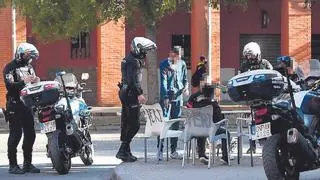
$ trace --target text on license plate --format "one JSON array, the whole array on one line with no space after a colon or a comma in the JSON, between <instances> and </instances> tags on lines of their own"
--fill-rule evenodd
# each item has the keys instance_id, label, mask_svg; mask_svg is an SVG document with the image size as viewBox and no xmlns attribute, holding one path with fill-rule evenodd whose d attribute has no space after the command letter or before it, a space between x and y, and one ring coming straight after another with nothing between
<instances>
[{"instance_id":1,"label":"text on license plate","mask_svg":"<svg viewBox=\"0 0 320 180\"><path fill-rule=\"evenodd\" d=\"M56 130L56 123L53 119L53 121L51 121L40 123L40 127L41 133L47 133L52 132Z\"/></svg>"},{"instance_id":2,"label":"text on license plate","mask_svg":"<svg viewBox=\"0 0 320 180\"><path fill-rule=\"evenodd\" d=\"M258 125L254 125L251 127L252 139L252 140L256 140L269 137L272 135L271 132L271 123L269 122L267 123L260 124Z\"/></svg>"}]
</instances>

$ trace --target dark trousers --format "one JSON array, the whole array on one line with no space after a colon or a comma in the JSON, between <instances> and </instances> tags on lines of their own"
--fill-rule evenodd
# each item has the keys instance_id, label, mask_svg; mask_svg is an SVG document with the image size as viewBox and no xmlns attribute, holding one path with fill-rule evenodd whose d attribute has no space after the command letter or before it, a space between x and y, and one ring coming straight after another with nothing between
<instances>
[{"instance_id":1,"label":"dark trousers","mask_svg":"<svg viewBox=\"0 0 320 180\"><path fill-rule=\"evenodd\" d=\"M181 116L181 105L180 101L174 101L176 102L171 102L170 119L177 118ZM171 153L175 152L177 147L178 138L170 138L170 145ZM170 128L170 130L179 130L179 123L181 122L174 122ZM161 143L160 142L160 138L158 135L158 141L157 146L159 149L159 145L160 143L161 145L160 151L163 152L163 141L165 140L161 140ZM162 108L164 112L164 116L168 116L169 115L165 112L169 111L164 108ZM163 107L163 102L160 102L161 106Z\"/></svg>"},{"instance_id":2,"label":"dark trousers","mask_svg":"<svg viewBox=\"0 0 320 180\"><path fill-rule=\"evenodd\" d=\"M8 156L10 165L16 165L17 163L17 159L16 155L17 151L17 147L21 139L22 133L22 128L23 130L24 136L22 148L23 149L24 161L26 163L31 163L32 161L32 150L36 135L35 133L34 124L34 120L32 110L26 107L21 103L23 102L17 102L16 100L16 103L8 103L7 110L13 112L13 114L9 117L9 129L10 131L8 140L7 144L8 148Z\"/></svg>"},{"instance_id":3,"label":"dark trousers","mask_svg":"<svg viewBox=\"0 0 320 180\"><path fill-rule=\"evenodd\" d=\"M120 139L123 143L124 142L130 143L133 138L137 133L140 127L139 117L140 113L140 106L129 107L127 106L122 106L121 125L121 135Z\"/></svg>"},{"instance_id":4,"label":"dark trousers","mask_svg":"<svg viewBox=\"0 0 320 180\"><path fill-rule=\"evenodd\" d=\"M197 140L198 151L199 157L201 157L205 156L205 147L206 137L198 137ZM221 142L222 140L222 157L225 158L228 156L227 145L226 139L222 139ZM226 133L226 129L222 128L219 128L216 133L216 135L224 134ZM228 142L230 148L230 134L228 130Z\"/></svg>"}]
</instances>

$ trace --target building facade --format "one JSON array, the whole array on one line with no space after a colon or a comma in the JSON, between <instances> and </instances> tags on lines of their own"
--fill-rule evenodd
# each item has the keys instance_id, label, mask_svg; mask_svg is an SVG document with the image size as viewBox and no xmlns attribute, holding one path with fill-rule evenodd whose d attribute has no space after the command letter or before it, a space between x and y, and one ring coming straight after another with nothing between
<instances>
[{"instance_id":1,"label":"building facade","mask_svg":"<svg viewBox=\"0 0 320 180\"><path fill-rule=\"evenodd\" d=\"M227 80L237 73L240 63L242 49L245 44L251 41L258 42L262 50L262 57L274 62L275 58L281 55L291 55L298 61L313 58L320 58L320 24L316 21L320 14L320 3L313 4L312 9L305 7L304 0L250 0L246 10L239 7L229 7L223 6L218 10L208 9L207 0L192 1L192 12L178 12L168 15L162 19L157 30L158 62L167 57L169 49L174 46L180 46L183 50L183 58L187 63L191 72L195 67L201 54L210 57L211 80L225 84ZM38 75L43 79L53 79L55 72L62 69L74 73L79 76L82 72L87 72L91 75L87 85L93 89L93 93L85 95L90 105L109 106L115 106L119 105L117 93L117 83L120 79L120 61L130 50L130 41L135 36L145 36L145 28L141 25L132 28L127 26L121 21L117 24L110 22L100 26L88 33L81 33L76 37L47 44L37 41L36 37L32 32L32 24L24 18L17 18L16 25L17 42L29 41L36 44L40 52L40 60L35 64ZM12 46L11 9L0 9L0 51L0 65L2 69L6 63L12 59ZM1 75L0 82L0 105L3 106L5 101L5 89ZM222 99L228 98L222 95Z\"/></svg>"}]
</instances>

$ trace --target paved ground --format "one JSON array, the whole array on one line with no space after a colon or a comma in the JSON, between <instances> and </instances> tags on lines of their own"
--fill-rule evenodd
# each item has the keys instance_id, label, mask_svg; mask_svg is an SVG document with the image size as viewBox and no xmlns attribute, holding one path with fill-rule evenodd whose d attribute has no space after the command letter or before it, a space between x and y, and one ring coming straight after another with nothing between
<instances>
[{"instance_id":1,"label":"paved ground","mask_svg":"<svg viewBox=\"0 0 320 180\"><path fill-rule=\"evenodd\" d=\"M266 179L262 166L261 155L260 149L254 158L254 167L250 167L250 158L246 154L241 161L241 165L237 165L237 160L232 161L231 167L221 165L217 158L212 169L207 169L207 166L203 165L197 160L195 167L190 163L184 168L181 167L181 161L176 160L164 161L157 164L155 160L156 144L155 138L148 140L148 162L144 163L144 144L140 133L134 140L132 144L132 148L135 155L139 156L139 161L134 163L122 163L117 159L114 156L119 146L119 132L93 132L92 136L95 146L95 161L93 165L88 167L84 166L79 158L72 158L72 167L70 173L66 175L58 175L52 168L51 161L45 156L45 145L47 140L45 136L41 134L37 134L36 144L34 147L34 164L41 169L41 174L11 175L7 173L8 167L8 161L6 155L6 144L8 135L5 133L0 134L0 159L0 179L25 180L60 179L77 180L81 179L100 180L118 179L125 180L180 180L206 179L225 180L229 179L246 180L253 179L262 180ZM313 180L320 179L320 170L307 172L302 174L300 179ZM20 165L23 161L20 143L18 156ZM244 144L243 150L247 150L248 144ZM179 147L182 147L182 142L179 142Z\"/></svg>"},{"instance_id":2,"label":"paved ground","mask_svg":"<svg viewBox=\"0 0 320 180\"><path fill-rule=\"evenodd\" d=\"M8 135L4 133L0 135L0 144L3 144L0 147L0 179L10 179L14 180L23 179L29 180L52 179L60 179L77 180L81 179L100 180L105 180L110 179L113 172L114 167L119 166L120 161L114 157L114 155L119 145L119 134L100 132L92 134L92 139L94 139L95 147L95 157L94 164L88 167L84 166L81 160L77 157L72 159L72 167L69 174L65 175L58 175L56 171L52 169L52 165L50 159L47 158L45 152L45 145L47 140L45 135L37 134L36 145L34 146L33 161L34 164L42 170L40 174L12 175L7 173L8 167L8 162L6 152L6 144ZM22 141L19 145L18 159L18 163L22 165L23 161L21 147Z\"/></svg>"}]
</instances>

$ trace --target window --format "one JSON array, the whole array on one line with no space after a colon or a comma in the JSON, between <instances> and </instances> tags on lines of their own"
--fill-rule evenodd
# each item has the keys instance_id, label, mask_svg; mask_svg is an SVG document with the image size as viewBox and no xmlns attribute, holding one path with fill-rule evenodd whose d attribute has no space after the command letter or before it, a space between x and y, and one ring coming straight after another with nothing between
<instances>
[{"instance_id":1,"label":"window","mask_svg":"<svg viewBox=\"0 0 320 180\"><path fill-rule=\"evenodd\" d=\"M90 56L90 36L89 32L80 32L79 35L71 38L71 59L82 59L89 58Z\"/></svg>"},{"instance_id":2,"label":"window","mask_svg":"<svg viewBox=\"0 0 320 180\"><path fill-rule=\"evenodd\" d=\"M320 59L320 34L313 34L312 37L311 44L311 48L312 58L316 59Z\"/></svg>"},{"instance_id":3,"label":"window","mask_svg":"<svg viewBox=\"0 0 320 180\"><path fill-rule=\"evenodd\" d=\"M181 47L181 57L186 63L188 69L192 68L191 67L191 39L190 35L172 35L172 47L179 46Z\"/></svg>"}]
</instances>

